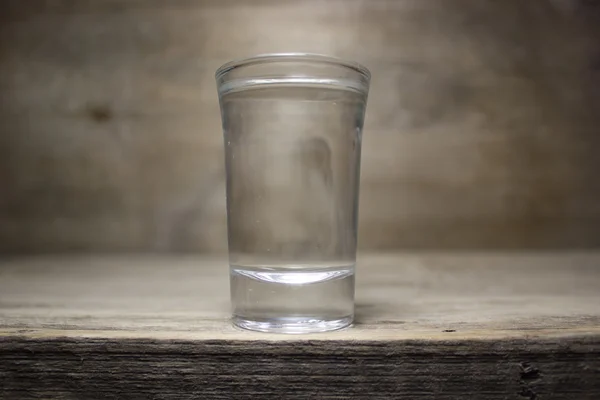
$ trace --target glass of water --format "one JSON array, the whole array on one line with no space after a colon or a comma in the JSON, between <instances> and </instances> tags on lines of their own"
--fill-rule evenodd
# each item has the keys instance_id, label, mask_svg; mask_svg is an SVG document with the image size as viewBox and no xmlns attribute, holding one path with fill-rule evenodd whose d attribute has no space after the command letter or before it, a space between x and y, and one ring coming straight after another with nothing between
<instances>
[{"instance_id":1,"label":"glass of water","mask_svg":"<svg viewBox=\"0 0 600 400\"><path fill-rule=\"evenodd\" d=\"M360 162L362 130L370 78L370 72L361 65L326 56L294 53L263 55L223 65L216 73L225 145L230 282L234 326L266 332L304 333L334 330L349 326L353 320Z\"/></svg>"}]
</instances>

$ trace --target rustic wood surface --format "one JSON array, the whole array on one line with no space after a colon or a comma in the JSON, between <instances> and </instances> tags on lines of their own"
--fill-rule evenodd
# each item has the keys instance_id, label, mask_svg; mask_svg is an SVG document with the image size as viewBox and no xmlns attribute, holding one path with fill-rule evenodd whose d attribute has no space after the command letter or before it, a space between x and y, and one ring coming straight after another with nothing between
<instances>
[{"instance_id":1,"label":"rustic wood surface","mask_svg":"<svg viewBox=\"0 0 600 400\"><path fill-rule=\"evenodd\" d=\"M260 397L306 398L527 399L597 399L600 395L600 253L462 254L367 255L360 257L357 284L357 317L355 327L337 332L301 336L252 333L233 328L228 321L228 274L224 258L153 256L42 257L5 259L0 265L0 398L55 398L66 399L125 398L211 398L220 399Z\"/></svg>"}]
</instances>

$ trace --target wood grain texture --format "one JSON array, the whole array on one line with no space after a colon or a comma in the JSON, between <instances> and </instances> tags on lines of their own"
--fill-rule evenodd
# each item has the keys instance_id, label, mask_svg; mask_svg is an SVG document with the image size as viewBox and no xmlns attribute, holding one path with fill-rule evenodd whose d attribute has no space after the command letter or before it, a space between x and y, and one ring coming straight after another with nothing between
<instances>
[{"instance_id":1,"label":"wood grain texture","mask_svg":"<svg viewBox=\"0 0 600 400\"><path fill-rule=\"evenodd\" d=\"M600 392L600 254L594 253L407 254L363 255L358 264L356 326L343 331L299 336L252 333L231 328L228 318L228 280L226 262L220 258L147 256L49 257L6 259L0 267L0 397L77 399L82 398L201 398L214 399L262 397L305 398L525 399L597 399Z\"/></svg>"},{"instance_id":2,"label":"wood grain texture","mask_svg":"<svg viewBox=\"0 0 600 400\"><path fill-rule=\"evenodd\" d=\"M83 340L60 338L53 340L10 338L0 340L0 373L3 378L0 395L6 398L33 399L233 399L270 398L301 399L472 399L506 400L571 399L594 400L600 393L600 341L587 339L536 342L513 340L498 342L442 341L380 342L300 341L291 343L254 341L243 342L163 340L131 340L97 339Z\"/></svg>"},{"instance_id":3,"label":"wood grain texture","mask_svg":"<svg viewBox=\"0 0 600 400\"><path fill-rule=\"evenodd\" d=\"M592 248L600 246L600 185L598 180L599 114L598 30L600 16L593 2L549 0L534 1L508 0L340 0L176 1L136 0L83 1L5 0L0 9L0 251L13 253L71 251L224 251L226 242L221 126L213 73L222 62L257 53L291 51L327 53L363 62L373 70L363 145L360 245L364 248Z\"/></svg>"}]
</instances>

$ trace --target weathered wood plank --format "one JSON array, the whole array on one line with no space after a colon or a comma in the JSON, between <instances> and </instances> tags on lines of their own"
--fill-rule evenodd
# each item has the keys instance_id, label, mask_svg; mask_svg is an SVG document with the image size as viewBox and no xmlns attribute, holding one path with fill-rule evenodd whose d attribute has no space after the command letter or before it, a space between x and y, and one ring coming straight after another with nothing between
<instances>
[{"instance_id":1,"label":"weathered wood plank","mask_svg":"<svg viewBox=\"0 0 600 400\"><path fill-rule=\"evenodd\" d=\"M315 340L408 340L461 338L470 340L498 338L554 337L600 333L600 256L596 253L458 254L366 255L359 260L357 291L357 319L355 328L341 332L314 335ZM38 257L9 259L0 264L0 323L2 335L11 335L23 329L32 337L72 336L169 338L174 339L289 340L289 336L254 334L232 328L229 323L229 291L226 261L222 258L157 256Z\"/></svg>"},{"instance_id":2,"label":"weathered wood plank","mask_svg":"<svg viewBox=\"0 0 600 400\"><path fill-rule=\"evenodd\" d=\"M596 339L576 339L535 342L525 340L495 341L395 341L391 342L331 341L295 341L290 343L266 341L228 341L77 339L29 339L21 338L0 338L0 395L4 398L35 399L104 399L108 398L155 399L241 399L260 398L387 399L484 399L488 400L597 399L600 394L600 342Z\"/></svg>"},{"instance_id":3,"label":"weathered wood plank","mask_svg":"<svg viewBox=\"0 0 600 400\"><path fill-rule=\"evenodd\" d=\"M510 399L596 399L600 394L600 253L463 254L366 255L360 258L357 289L357 321L353 328L337 332L302 336L262 334L236 330L228 322L228 282L226 262L223 258L150 256L44 257L5 259L0 265L0 397L15 398L99 399L104 398L195 398L220 399L274 396L286 398L454 399L459 398Z\"/></svg>"}]
</instances>

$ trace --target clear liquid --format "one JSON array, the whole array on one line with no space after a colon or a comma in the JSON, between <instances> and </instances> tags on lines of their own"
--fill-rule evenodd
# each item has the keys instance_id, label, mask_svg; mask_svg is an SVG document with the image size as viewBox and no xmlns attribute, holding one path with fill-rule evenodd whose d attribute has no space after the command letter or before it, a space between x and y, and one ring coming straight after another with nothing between
<instances>
[{"instance_id":1,"label":"clear liquid","mask_svg":"<svg viewBox=\"0 0 600 400\"><path fill-rule=\"evenodd\" d=\"M294 79L273 83L253 80L232 82L221 88L220 96L226 152L228 232L231 273L231 292L234 323L239 327L262 331L292 333L324 331L341 328L351 324L353 316L354 288L360 155L362 128L366 95L360 88L345 81L314 81L302 78L298 83Z\"/></svg>"},{"instance_id":2,"label":"clear liquid","mask_svg":"<svg viewBox=\"0 0 600 400\"><path fill-rule=\"evenodd\" d=\"M233 310L233 323L240 327L259 331L289 333L302 333L334 330L349 326L352 322L354 310L354 265L325 266L305 265L286 266L281 268L232 265L230 270L231 276L231 291Z\"/></svg>"}]
</instances>

